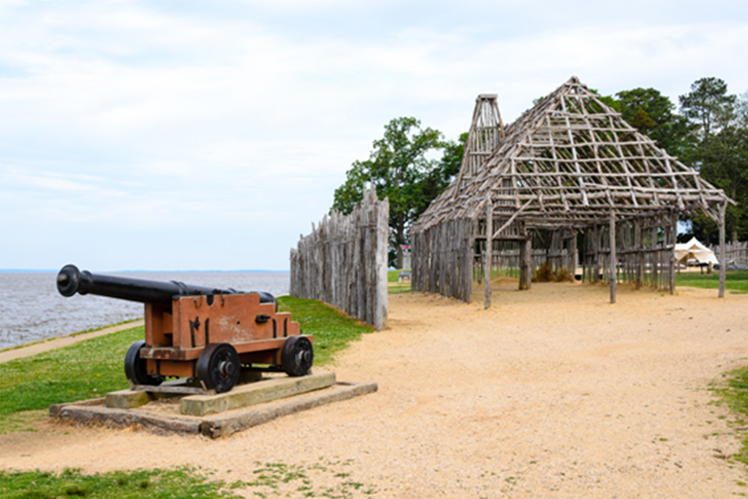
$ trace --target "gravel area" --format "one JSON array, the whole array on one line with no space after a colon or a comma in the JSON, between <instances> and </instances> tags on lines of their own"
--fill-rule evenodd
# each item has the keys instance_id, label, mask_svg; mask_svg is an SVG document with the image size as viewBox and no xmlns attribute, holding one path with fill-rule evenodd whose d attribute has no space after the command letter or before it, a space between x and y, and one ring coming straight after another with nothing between
<instances>
[{"instance_id":1,"label":"gravel area","mask_svg":"<svg viewBox=\"0 0 748 499\"><path fill-rule=\"evenodd\" d=\"M154 435L143 431L77 427L42 423L37 431L0 435L0 468L22 469L80 467L87 472L182 465L201 466L223 479L253 481L265 462L306 473L314 487L354 497L557 498L725 498L748 493L746 467L727 458L739 449L739 436L725 407L714 405L709 386L725 372L748 363L748 295L729 294L718 300L716 291L680 287L676 295L619 286L617 304L609 304L607 287L575 284L534 284L529 292L515 291L516 283L502 280L493 284L493 308L483 311L481 293L471 305L434 295L408 294L390 296L390 329L368 335L340 355L332 368L341 381L377 381L379 392L289 416L223 439ZM303 497L298 481L277 481L276 488L262 489L264 493ZM258 488L239 488L239 492L253 498Z\"/></svg>"}]
</instances>

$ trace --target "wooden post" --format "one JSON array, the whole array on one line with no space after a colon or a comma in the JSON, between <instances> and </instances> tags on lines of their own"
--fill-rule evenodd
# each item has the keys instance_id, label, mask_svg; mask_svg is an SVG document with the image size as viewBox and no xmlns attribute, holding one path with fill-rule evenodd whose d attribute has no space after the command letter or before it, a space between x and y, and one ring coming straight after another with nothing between
<instances>
[{"instance_id":1,"label":"wooden post","mask_svg":"<svg viewBox=\"0 0 748 499\"><path fill-rule=\"evenodd\" d=\"M616 285L617 277L616 258L617 260L616 251L616 227L615 214L613 210L611 210L609 227L610 237L609 236L610 244L610 303L613 304L616 302Z\"/></svg>"},{"instance_id":2,"label":"wooden post","mask_svg":"<svg viewBox=\"0 0 748 499\"><path fill-rule=\"evenodd\" d=\"M491 279L492 259L493 214L493 207L490 195L486 205L486 246L484 254L485 256L485 275L484 282L485 290L484 309L488 309L491 305L491 292L490 283Z\"/></svg>"},{"instance_id":3,"label":"wooden post","mask_svg":"<svg viewBox=\"0 0 748 499\"><path fill-rule=\"evenodd\" d=\"M720 298L724 297L725 282L726 276L726 270L725 268L727 263L725 241L725 216L726 204L724 202L718 205L719 217L719 243L720 247L719 252L720 252L719 261L720 266L719 271L719 288L718 297Z\"/></svg>"},{"instance_id":4,"label":"wooden post","mask_svg":"<svg viewBox=\"0 0 748 499\"><path fill-rule=\"evenodd\" d=\"M531 287L532 261L532 238L528 233L525 239L520 242L520 275L519 290L529 290Z\"/></svg>"},{"instance_id":5,"label":"wooden post","mask_svg":"<svg viewBox=\"0 0 748 499\"><path fill-rule=\"evenodd\" d=\"M592 232L593 256L593 270L592 283L595 284L599 281L600 269L599 250L601 235L601 231L599 226L595 225Z\"/></svg>"},{"instance_id":6,"label":"wooden post","mask_svg":"<svg viewBox=\"0 0 748 499\"><path fill-rule=\"evenodd\" d=\"M571 260L572 266L572 277L574 283L576 280L576 272L578 264L578 252L577 248L578 232L577 230L572 230L573 236L570 242L570 251L572 251L572 256Z\"/></svg>"},{"instance_id":7,"label":"wooden post","mask_svg":"<svg viewBox=\"0 0 748 499\"><path fill-rule=\"evenodd\" d=\"M641 222L640 220L635 220L635 245L638 250L637 255L636 282L635 286L637 290L642 287L643 281L644 267L643 236Z\"/></svg>"},{"instance_id":8,"label":"wooden post","mask_svg":"<svg viewBox=\"0 0 748 499\"><path fill-rule=\"evenodd\" d=\"M652 260L652 286L659 290L660 284L659 277L659 251L655 251L652 255L651 262ZM652 249L656 250L658 243L658 227L653 227L651 232L652 242Z\"/></svg>"},{"instance_id":9,"label":"wooden post","mask_svg":"<svg viewBox=\"0 0 748 499\"><path fill-rule=\"evenodd\" d=\"M518 264L519 268L519 290L523 290L527 289L525 284L526 268L526 256L525 254L526 250L526 246L524 240L519 241L519 260ZM524 227L523 230L524 233Z\"/></svg>"},{"instance_id":10,"label":"wooden post","mask_svg":"<svg viewBox=\"0 0 748 499\"><path fill-rule=\"evenodd\" d=\"M670 229L670 242L672 246L669 270L670 272L670 281L669 286L670 290L670 294L673 295L675 291L676 281L675 267L677 262L676 260L675 247L677 236L677 230L678 216L677 212L673 212Z\"/></svg>"}]
</instances>

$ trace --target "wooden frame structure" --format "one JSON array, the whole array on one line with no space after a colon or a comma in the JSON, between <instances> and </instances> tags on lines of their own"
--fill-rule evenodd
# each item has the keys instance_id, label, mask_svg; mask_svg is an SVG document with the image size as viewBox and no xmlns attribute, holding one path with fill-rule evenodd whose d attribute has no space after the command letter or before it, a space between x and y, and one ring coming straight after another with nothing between
<instances>
[{"instance_id":1,"label":"wooden frame structure","mask_svg":"<svg viewBox=\"0 0 748 499\"><path fill-rule=\"evenodd\" d=\"M542 259L555 266L570 267L572 277L576 270L580 245L584 281L608 280L612 304L615 300L615 285L620 280L675 290L674 247L679 214L701 210L719 224L720 242L724 243L724 219L726 203L734 201L700 177L697 171L678 161L634 128L574 76L504 129L494 95L483 94L478 97L460 172L453 182L429 207L412 227L412 290L438 293L470 301L476 269L486 282L486 307L491 304L489 283L493 270L512 253L519 271L520 289L530 289L533 270ZM720 265L720 297L724 295L724 265Z\"/></svg>"}]
</instances>

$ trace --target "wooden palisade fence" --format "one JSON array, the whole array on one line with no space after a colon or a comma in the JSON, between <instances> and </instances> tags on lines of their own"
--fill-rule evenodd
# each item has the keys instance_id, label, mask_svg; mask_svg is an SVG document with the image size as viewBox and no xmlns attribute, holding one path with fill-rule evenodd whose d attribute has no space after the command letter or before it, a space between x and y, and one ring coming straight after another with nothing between
<instances>
[{"instance_id":1,"label":"wooden palisade fence","mask_svg":"<svg viewBox=\"0 0 748 499\"><path fill-rule=\"evenodd\" d=\"M373 189L364 192L363 202L350 214L346 216L333 212L330 216L326 215L317 227L307 236L302 236L296 249L291 249L290 262L290 294L295 297L321 300L373 326L379 330L386 328L388 314L387 263L389 203L387 199L379 202Z\"/></svg>"},{"instance_id":2,"label":"wooden palisade fence","mask_svg":"<svg viewBox=\"0 0 748 499\"><path fill-rule=\"evenodd\" d=\"M725 259L726 265L748 265L748 241L741 242L725 243ZM716 255L720 255L720 246L716 244L712 249Z\"/></svg>"}]
</instances>

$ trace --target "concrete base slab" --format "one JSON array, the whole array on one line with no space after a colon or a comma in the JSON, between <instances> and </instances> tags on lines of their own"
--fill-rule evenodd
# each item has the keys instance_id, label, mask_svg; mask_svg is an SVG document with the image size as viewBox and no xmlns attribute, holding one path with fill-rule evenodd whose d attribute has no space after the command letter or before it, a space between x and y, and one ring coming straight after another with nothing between
<instances>
[{"instance_id":1,"label":"concrete base slab","mask_svg":"<svg viewBox=\"0 0 748 499\"><path fill-rule=\"evenodd\" d=\"M162 399L150 402L140 407L127 409L106 407L104 398L50 406L49 416L60 421L82 424L102 424L115 427L138 426L155 433L201 434L213 438L224 436L267 422L279 417L310 409L319 406L348 399L377 391L378 387L376 383L352 383L338 382L328 387L289 397L208 416L194 416L179 414L177 399Z\"/></svg>"}]
</instances>

